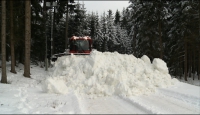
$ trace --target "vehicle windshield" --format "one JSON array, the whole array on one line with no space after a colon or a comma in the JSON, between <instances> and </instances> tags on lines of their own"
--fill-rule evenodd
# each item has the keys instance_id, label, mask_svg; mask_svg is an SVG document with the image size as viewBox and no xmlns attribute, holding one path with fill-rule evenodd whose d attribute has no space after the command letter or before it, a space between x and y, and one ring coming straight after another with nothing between
<instances>
[{"instance_id":1,"label":"vehicle windshield","mask_svg":"<svg viewBox=\"0 0 200 115\"><path fill-rule=\"evenodd\" d=\"M83 51L84 50L89 50L89 44L88 40L85 40L81 39L79 40L75 40L71 41L71 45L70 49L73 50ZM74 48L76 49L73 49Z\"/></svg>"}]
</instances>

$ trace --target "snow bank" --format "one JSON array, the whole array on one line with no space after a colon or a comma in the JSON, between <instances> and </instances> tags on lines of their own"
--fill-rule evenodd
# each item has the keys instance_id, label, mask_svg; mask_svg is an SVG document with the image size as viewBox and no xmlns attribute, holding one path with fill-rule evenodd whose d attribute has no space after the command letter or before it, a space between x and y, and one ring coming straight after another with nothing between
<instances>
[{"instance_id":1,"label":"snow bank","mask_svg":"<svg viewBox=\"0 0 200 115\"><path fill-rule=\"evenodd\" d=\"M98 96L121 95L126 96L146 94L154 92L157 87L167 87L173 84L177 80L172 80L170 75L168 73L168 69L165 62L159 59L154 59L152 64L148 57L144 55L141 59L137 58L132 55L123 55L116 52L112 53L107 52L103 53L95 50L90 55L82 56L73 55L60 57L55 63L54 70L51 77L46 80L43 84L43 91L47 92L58 93L65 93L70 90L76 91L77 93L90 95L92 97Z\"/></svg>"}]
</instances>

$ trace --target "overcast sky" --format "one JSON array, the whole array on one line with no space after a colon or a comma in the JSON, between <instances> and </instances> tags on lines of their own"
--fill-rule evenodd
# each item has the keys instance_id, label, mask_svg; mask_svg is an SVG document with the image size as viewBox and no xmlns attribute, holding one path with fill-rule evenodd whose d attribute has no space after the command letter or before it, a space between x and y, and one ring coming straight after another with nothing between
<instances>
[{"instance_id":1,"label":"overcast sky","mask_svg":"<svg viewBox=\"0 0 200 115\"><path fill-rule=\"evenodd\" d=\"M104 10L106 14L108 10L110 9L114 12L112 13L115 13L117 9L121 12L123 10L123 6L125 9L129 4L129 0L119 1L112 0L114 1L103 1L87 0L80 0L78 1L82 4L84 2L86 10L90 12L94 11L95 13L96 11L100 14L99 15L103 14Z\"/></svg>"}]
</instances>

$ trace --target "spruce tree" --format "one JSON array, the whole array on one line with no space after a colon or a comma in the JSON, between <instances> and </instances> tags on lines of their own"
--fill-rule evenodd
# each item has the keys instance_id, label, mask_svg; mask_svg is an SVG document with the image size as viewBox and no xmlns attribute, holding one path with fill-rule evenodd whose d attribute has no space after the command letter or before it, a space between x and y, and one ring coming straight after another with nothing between
<instances>
[{"instance_id":1,"label":"spruce tree","mask_svg":"<svg viewBox=\"0 0 200 115\"><path fill-rule=\"evenodd\" d=\"M6 66L6 0L2 0L1 3L2 7L1 5L1 13L2 11L1 16L1 51L2 55L1 53L2 57L1 55L2 60L1 64L2 68L1 66L2 70L1 77L1 83L7 83L7 79Z\"/></svg>"}]
</instances>

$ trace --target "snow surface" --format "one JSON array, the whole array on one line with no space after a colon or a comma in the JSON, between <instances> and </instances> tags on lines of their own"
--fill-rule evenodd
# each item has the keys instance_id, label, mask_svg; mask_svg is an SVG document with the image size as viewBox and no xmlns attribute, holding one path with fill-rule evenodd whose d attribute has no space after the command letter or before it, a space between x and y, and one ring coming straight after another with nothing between
<instances>
[{"instance_id":1,"label":"snow surface","mask_svg":"<svg viewBox=\"0 0 200 115\"><path fill-rule=\"evenodd\" d=\"M200 114L200 87L180 82L176 79L172 79L168 73L168 69L165 62L159 59L154 59L152 64L147 56L142 56L140 59L130 55L123 55L116 53L111 53L107 52L103 53L94 50L90 56L79 56L73 55L59 58L54 64L54 68L50 68L48 72L44 71L44 68L40 68L39 66L31 65L31 79L23 77L23 66L21 65L16 68L17 74L13 74L9 72L10 66L9 62L7 66L7 73L9 84L0 84L0 114L60 114L78 114L82 113L93 114L165 114Z\"/></svg>"}]
</instances>

